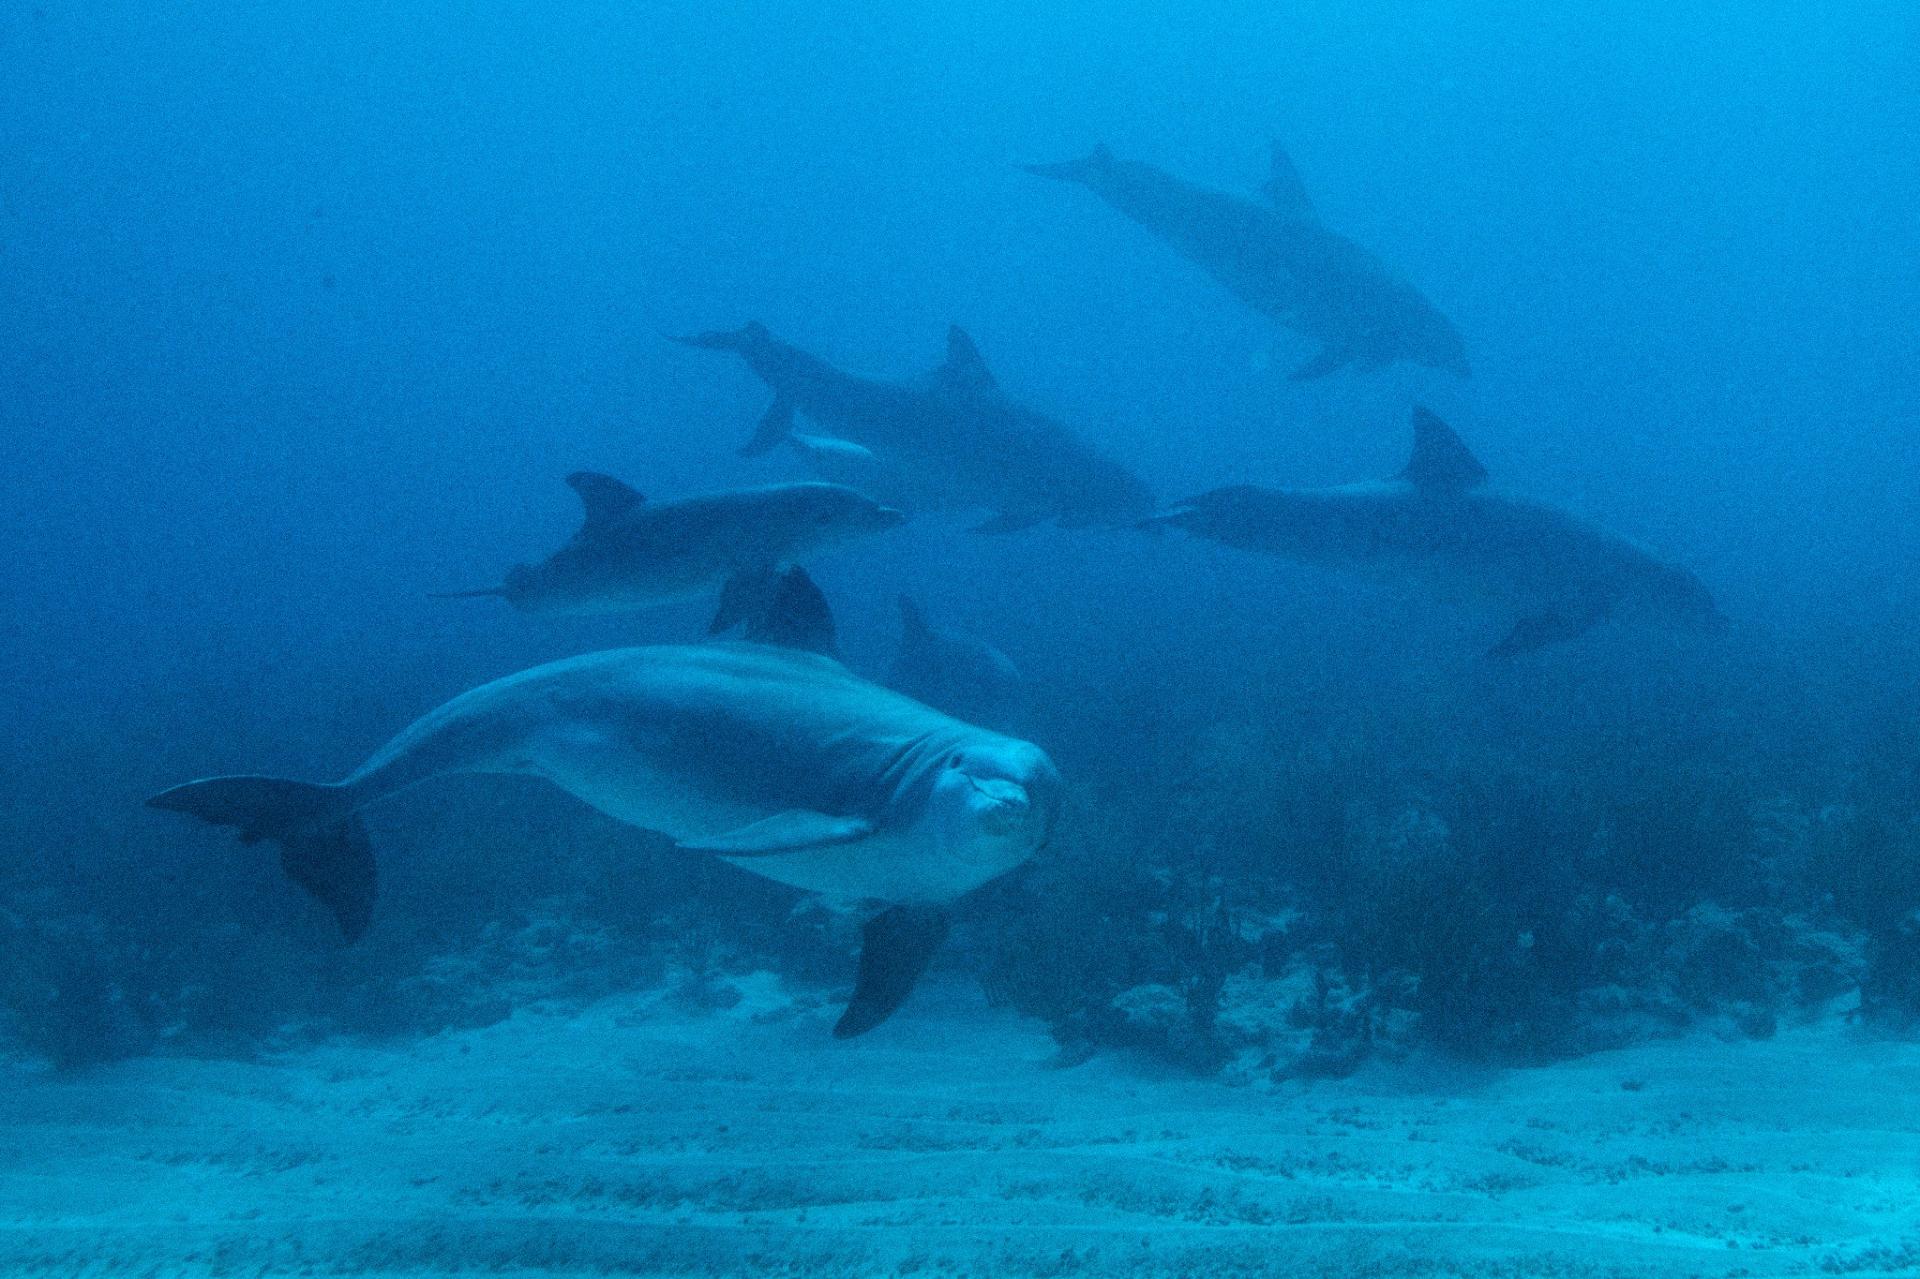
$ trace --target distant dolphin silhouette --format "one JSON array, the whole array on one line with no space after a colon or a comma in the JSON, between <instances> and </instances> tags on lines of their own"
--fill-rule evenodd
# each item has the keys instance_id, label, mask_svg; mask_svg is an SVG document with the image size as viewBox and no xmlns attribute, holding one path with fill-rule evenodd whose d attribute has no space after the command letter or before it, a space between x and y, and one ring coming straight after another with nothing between
<instances>
[{"instance_id":1,"label":"distant dolphin silhouette","mask_svg":"<svg viewBox=\"0 0 1920 1279\"><path fill-rule=\"evenodd\" d=\"M1503 659L1572 638L1613 616L1639 616L1716 627L1723 621L1706 588L1689 571L1663 563L1634 544L1546 504L1485 489L1486 470L1448 426L1426 409L1414 410L1414 446L1408 465L1391 480L1318 489L1275 489L1246 485L1217 489L1189 500L1147 524L1175 527L1224 544L1315 564L1425 582L1500 603L1516 618L1509 633L1489 654Z\"/></svg>"},{"instance_id":2,"label":"distant dolphin silhouette","mask_svg":"<svg viewBox=\"0 0 1920 1279\"><path fill-rule=\"evenodd\" d=\"M754 321L737 330L717 331L673 339L685 345L738 353L776 397L741 454L755 457L793 439L796 413L829 427L835 440L865 452L876 464L910 476L954 506L995 512L976 532L1009 532L1051 520L1065 527L1130 525L1153 510L1154 498L1138 477L1090 447L1064 425L1015 402L1000 389L971 338L957 326L949 329L947 358L938 368L914 380L894 382L848 374L772 335L764 325ZM823 437L809 437L814 452L827 446ZM841 448L841 462L861 460Z\"/></svg>"},{"instance_id":3,"label":"distant dolphin silhouette","mask_svg":"<svg viewBox=\"0 0 1920 1279\"><path fill-rule=\"evenodd\" d=\"M651 503L618 479L592 472L575 472L565 480L582 499L584 522L570 541L539 564L514 566L499 586L439 594L441 598L499 596L523 611L542 613L598 613L636 609L698 594L735 580L742 589L764 582L776 567L793 559L899 525L902 514L844 486L817 482L778 484ZM738 604L722 608L729 621L740 620Z\"/></svg>"},{"instance_id":4,"label":"distant dolphin silhouette","mask_svg":"<svg viewBox=\"0 0 1920 1279\"><path fill-rule=\"evenodd\" d=\"M1117 160L1103 144L1082 160L1020 167L1032 174L1081 184L1203 269L1246 305L1323 344L1320 352L1292 373L1293 380L1315 379L1350 364L1367 369L1402 360L1470 376L1464 345L1451 323L1413 286L1390 271L1375 255L1321 223L1290 158L1277 142L1272 146L1266 205L1189 184L1147 163Z\"/></svg>"},{"instance_id":5,"label":"distant dolphin silhouette","mask_svg":"<svg viewBox=\"0 0 1920 1279\"><path fill-rule=\"evenodd\" d=\"M886 678L887 686L965 721L1002 731L1011 731L1024 706L1024 686L1019 670L1001 650L979 639L934 629L914 600L904 594L897 599L902 623L899 652Z\"/></svg>"},{"instance_id":6,"label":"distant dolphin silhouette","mask_svg":"<svg viewBox=\"0 0 1920 1279\"><path fill-rule=\"evenodd\" d=\"M1047 842L1058 811L1061 785L1050 759L1036 746L958 721L853 674L827 654L781 644L831 645L831 615L802 570L783 573L772 617L748 618L752 642L610 650L540 666L471 690L417 720L339 783L317 784L260 776L217 777L186 783L155 796L149 804L238 829L243 842L276 841L286 873L330 909L350 941L368 927L376 893L375 857L358 813L367 806L432 778L461 772L541 776L617 820L665 834L684 851L714 855L771 879L847 902L874 900L888 905L866 924L855 995L834 1030L842 1038L868 1031L898 1008L948 931L946 903L1024 862Z\"/></svg>"}]
</instances>

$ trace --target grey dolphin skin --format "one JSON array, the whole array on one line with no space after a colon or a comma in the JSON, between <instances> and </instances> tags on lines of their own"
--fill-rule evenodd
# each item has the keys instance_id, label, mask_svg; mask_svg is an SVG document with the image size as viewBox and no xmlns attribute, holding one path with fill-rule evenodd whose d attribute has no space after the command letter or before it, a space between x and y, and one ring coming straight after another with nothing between
<instances>
[{"instance_id":1,"label":"grey dolphin skin","mask_svg":"<svg viewBox=\"0 0 1920 1279\"><path fill-rule=\"evenodd\" d=\"M436 777L464 773L540 776L617 820L669 836L686 852L713 855L781 883L847 900L887 904L865 927L855 995L834 1030L841 1037L864 1033L899 1007L947 931L946 903L1023 863L1048 841L1060 805L1061 782L1039 747L961 722L861 678L824 653L764 641L609 650L551 663L473 689L418 719L338 783L317 784L258 776L212 777L169 789L148 803L237 829L243 842L276 841L287 873L331 910L350 941L368 926L375 898L375 858L358 814L369 805ZM823 601L798 569L783 576L781 607L803 606L793 619L749 626L761 638L832 640Z\"/></svg>"},{"instance_id":2,"label":"grey dolphin skin","mask_svg":"<svg viewBox=\"0 0 1920 1279\"><path fill-rule=\"evenodd\" d=\"M1266 205L1193 185L1144 162L1118 160L1103 144L1078 161L1020 167L1039 176L1079 183L1196 264L1248 306L1322 344L1321 351L1292 374L1294 380L1313 380L1350 364L1365 369L1404 360L1470 377L1464 344L1449 320L1412 285L1389 270L1375 255L1321 223L1290 158L1277 143L1272 146Z\"/></svg>"},{"instance_id":3,"label":"grey dolphin skin","mask_svg":"<svg viewBox=\"0 0 1920 1279\"><path fill-rule=\"evenodd\" d=\"M1385 481L1319 489L1220 488L1194 498L1148 524L1175 527L1224 544L1320 565L1417 580L1505 605L1515 618L1511 631L1488 655L1504 659L1575 637L1610 617L1642 617L1711 629L1725 624L1705 587L1687 570L1663 563L1639 547L1554 507L1486 488L1487 472L1448 425L1423 408L1413 414L1415 442L1409 463L1397 476Z\"/></svg>"},{"instance_id":4,"label":"grey dolphin skin","mask_svg":"<svg viewBox=\"0 0 1920 1279\"><path fill-rule=\"evenodd\" d=\"M934 629L917 602L902 594L897 601L902 623L899 652L885 682L893 689L964 720L1001 731L1010 731L1022 712L1026 695L1021 674L1010 659L995 646L975 638Z\"/></svg>"},{"instance_id":5,"label":"grey dolphin skin","mask_svg":"<svg viewBox=\"0 0 1920 1279\"><path fill-rule=\"evenodd\" d=\"M845 486L815 482L780 484L651 503L613 476L578 471L565 480L583 502L584 522L570 541L540 564L511 567L500 586L440 594L441 599L498 595L522 611L555 614L604 613L645 607L706 592L738 577L763 578L785 562L897 526L905 516Z\"/></svg>"},{"instance_id":6,"label":"grey dolphin skin","mask_svg":"<svg viewBox=\"0 0 1920 1279\"><path fill-rule=\"evenodd\" d=\"M1155 509L1153 494L1132 472L1093 449L1063 424L1017 403L1001 390L969 335L957 327L949 329L947 359L922 377L896 382L850 374L772 335L764 325L754 321L741 328L673 339L685 345L737 353L775 396L741 455L757 456L793 440L796 413L827 427L830 437L809 436L801 447L816 453L831 447L843 461L861 461L855 447L881 466L913 477L917 485L942 496L942 505L994 512L975 532L1009 532L1051 520L1065 527L1132 525Z\"/></svg>"}]
</instances>

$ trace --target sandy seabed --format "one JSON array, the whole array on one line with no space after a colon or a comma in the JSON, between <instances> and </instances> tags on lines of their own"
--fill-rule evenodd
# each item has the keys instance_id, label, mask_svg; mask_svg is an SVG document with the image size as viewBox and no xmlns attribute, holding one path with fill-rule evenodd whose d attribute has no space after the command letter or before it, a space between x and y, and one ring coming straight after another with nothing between
<instances>
[{"instance_id":1,"label":"sandy seabed","mask_svg":"<svg viewBox=\"0 0 1920 1279\"><path fill-rule=\"evenodd\" d=\"M1257 1089L1167 1077L1141 1061L1111 1056L1058 1070L1046 1035L958 988L925 992L889 1025L853 1044L830 1039L826 1009L767 1019L785 1000L764 974L730 1012L693 1017L645 995L571 1012L530 1009L492 1027L404 1043L332 1045L253 1063L152 1057L65 1076L14 1064L0 1093L0 1274L686 1275L1747 1275L1920 1273L1920 1045L1871 1039L1838 1019L1786 1029L1769 1042L1668 1041L1540 1069L1485 1072L1399 1065L1345 1080Z\"/></svg>"}]
</instances>

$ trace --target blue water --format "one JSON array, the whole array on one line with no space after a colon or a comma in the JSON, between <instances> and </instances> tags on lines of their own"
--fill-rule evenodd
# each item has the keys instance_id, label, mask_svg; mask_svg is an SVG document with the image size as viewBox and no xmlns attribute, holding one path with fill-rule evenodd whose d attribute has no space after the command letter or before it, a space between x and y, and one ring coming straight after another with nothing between
<instances>
[{"instance_id":1,"label":"blue water","mask_svg":"<svg viewBox=\"0 0 1920 1279\"><path fill-rule=\"evenodd\" d=\"M895 657L897 594L1004 652L1027 682L1021 732L1051 752L1070 789L1065 830L1033 865L971 897L935 973L1049 1035L1069 1064L1116 1053L1179 1076L1345 1074L1379 1047L1525 1071L1716 1025L1761 1043L1782 1026L1853 1019L1860 1034L1900 1043L1920 1016L1920 687L1915 677L1920 289L1920 13L1907 6L1378 4L1023 5L126 3L19 0L0 10L0 540L0 767L3 1048L22 1070L101 1070L135 1058L227 1057L492 1024L530 1001L642 991L682 968L777 973L829 1010L852 982L853 933L802 911L799 894L620 826L528 781L450 780L373 815L383 886L375 929L348 949L267 851L141 806L154 791L211 772L337 778L414 717L482 682L578 652L699 639L710 600L602 617L527 617L493 601L432 601L558 547L579 521L568 472L604 470L659 498L802 477L790 457L737 457L769 395L738 363L664 339L754 321L845 369L898 380L938 365L950 323L971 332L1002 387L1135 471L1165 504L1223 485L1326 486L1387 477L1405 464L1416 403L1448 419L1503 489L1574 512L1699 576L1730 623L1718 635L1613 622L1506 666L1480 658L1511 620L1402 579L1381 583L1169 533L1046 527L988 537L941 513L812 561L852 668L878 676ZM1106 146L1205 186L1254 199L1281 139L1323 218L1429 297L1465 338L1472 379L1404 363L1288 381L1315 344L1252 310L1093 196L1019 171ZM1299 1016L1320 1057L1222 1032L1237 992L1306 971L1336 990ZM499 939L535 918L598 940L578 956L513 966ZM420 980L450 955L479 956L457 989Z\"/></svg>"}]
</instances>

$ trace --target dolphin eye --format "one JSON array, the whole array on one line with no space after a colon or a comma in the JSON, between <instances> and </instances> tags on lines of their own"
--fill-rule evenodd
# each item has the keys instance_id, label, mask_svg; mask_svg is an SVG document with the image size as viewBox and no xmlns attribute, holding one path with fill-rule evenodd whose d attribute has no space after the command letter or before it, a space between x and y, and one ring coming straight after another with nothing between
<instances>
[{"instance_id":1,"label":"dolphin eye","mask_svg":"<svg viewBox=\"0 0 1920 1279\"><path fill-rule=\"evenodd\" d=\"M946 767L951 770L955 770L961 768L963 763L961 754L956 753L948 758Z\"/></svg>"}]
</instances>

